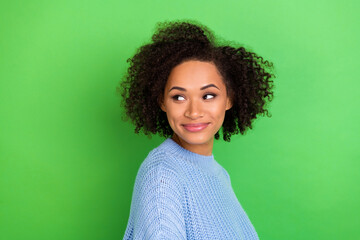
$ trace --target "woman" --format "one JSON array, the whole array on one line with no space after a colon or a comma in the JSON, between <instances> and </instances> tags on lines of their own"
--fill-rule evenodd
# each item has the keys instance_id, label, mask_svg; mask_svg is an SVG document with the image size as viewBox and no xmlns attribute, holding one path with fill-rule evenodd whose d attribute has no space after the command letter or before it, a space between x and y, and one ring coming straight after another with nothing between
<instances>
[{"instance_id":1,"label":"woman","mask_svg":"<svg viewBox=\"0 0 360 240\"><path fill-rule=\"evenodd\" d=\"M129 61L130 65L126 78L119 89L122 95L127 116L134 122L136 134L142 131L146 134L159 134L167 139L150 152L139 168L134 187L129 219L124 239L258 239L258 235L233 191L228 173L214 158L212 153L214 138L219 139L222 128L222 138L229 142L232 134L244 133L248 128L252 129L252 121L259 114L269 113L264 107L267 99L271 101L273 96L271 80L274 76L269 71L273 64L242 47L237 48L215 42L213 35L208 29L200 24L188 22L167 22L158 24L156 32L152 37L152 42L141 47Z\"/></svg>"}]
</instances>

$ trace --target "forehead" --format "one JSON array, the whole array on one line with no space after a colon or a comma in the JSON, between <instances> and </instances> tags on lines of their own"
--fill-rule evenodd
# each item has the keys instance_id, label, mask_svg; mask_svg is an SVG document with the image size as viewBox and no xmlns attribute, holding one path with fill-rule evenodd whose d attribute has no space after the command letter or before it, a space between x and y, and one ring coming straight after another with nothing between
<instances>
[{"instance_id":1,"label":"forehead","mask_svg":"<svg viewBox=\"0 0 360 240\"><path fill-rule=\"evenodd\" d=\"M221 76L217 68L214 63L210 62L206 62L195 60L191 60L182 63L173 68L170 74L167 82L166 87L167 88L174 86L181 86L187 88L199 88L203 86L211 83L223 88L224 84Z\"/></svg>"}]
</instances>

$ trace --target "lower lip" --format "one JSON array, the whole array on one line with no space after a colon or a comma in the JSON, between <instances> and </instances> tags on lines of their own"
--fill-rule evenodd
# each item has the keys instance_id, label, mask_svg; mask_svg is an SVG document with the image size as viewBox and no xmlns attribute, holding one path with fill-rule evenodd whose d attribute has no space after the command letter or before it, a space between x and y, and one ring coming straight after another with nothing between
<instances>
[{"instance_id":1,"label":"lower lip","mask_svg":"<svg viewBox=\"0 0 360 240\"><path fill-rule=\"evenodd\" d=\"M197 132L202 130L206 128L209 124L200 124L202 125L193 126L183 125L183 127L187 130L191 132Z\"/></svg>"}]
</instances>

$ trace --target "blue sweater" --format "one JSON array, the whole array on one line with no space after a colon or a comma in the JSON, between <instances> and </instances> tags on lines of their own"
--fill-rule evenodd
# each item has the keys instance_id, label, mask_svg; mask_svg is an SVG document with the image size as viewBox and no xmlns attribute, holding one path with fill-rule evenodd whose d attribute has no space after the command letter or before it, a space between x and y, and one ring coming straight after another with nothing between
<instances>
[{"instance_id":1,"label":"blue sweater","mask_svg":"<svg viewBox=\"0 0 360 240\"><path fill-rule=\"evenodd\" d=\"M150 152L139 168L136 178L133 192L129 219L125 233L124 239L169 239L173 240L182 239L210 240L217 239L259 239L255 230L233 191L228 173L222 166L218 164L213 155L207 156L194 153L183 148L169 137L160 145Z\"/></svg>"}]
</instances>

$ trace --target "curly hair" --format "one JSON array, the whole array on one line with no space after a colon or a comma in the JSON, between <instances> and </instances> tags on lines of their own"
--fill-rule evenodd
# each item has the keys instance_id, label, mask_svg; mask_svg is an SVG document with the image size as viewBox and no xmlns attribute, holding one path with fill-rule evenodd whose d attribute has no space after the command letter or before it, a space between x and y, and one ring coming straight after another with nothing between
<instances>
[{"instance_id":1,"label":"curly hair","mask_svg":"<svg viewBox=\"0 0 360 240\"><path fill-rule=\"evenodd\" d=\"M273 95L272 91L274 74L270 72L274 64L247 50L243 47L236 47L218 44L215 40L214 34L206 27L193 21L175 21L158 23L151 42L140 47L132 58L127 59L130 64L126 74L117 89L124 101L122 102L127 118L130 118L135 125L135 133L142 131L145 135L158 134L164 137L170 137L173 133L167 119L166 113L161 110L159 103L163 97L165 85L172 69L176 66L188 60L195 60L214 63L223 79L229 96L232 102L232 108L226 111L222 128L223 140L230 141L231 135L240 133L244 134L248 128L252 129L252 121L257 118L258 113L272 117L265 108L266 100L272 101ZM215 135L215 139L220 139L219 130Z\"/></svg>"}]
</instances>

